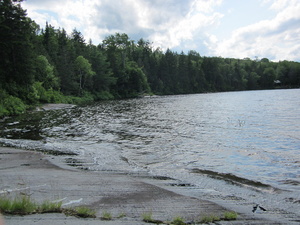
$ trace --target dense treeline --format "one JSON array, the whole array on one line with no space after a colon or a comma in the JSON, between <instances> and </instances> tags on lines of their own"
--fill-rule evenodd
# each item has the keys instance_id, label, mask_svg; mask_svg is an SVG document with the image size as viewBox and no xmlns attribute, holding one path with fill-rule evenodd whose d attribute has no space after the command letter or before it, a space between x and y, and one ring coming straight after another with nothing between
<instances>
[{"instance_id":1,"label":"dense treeline","mask_svg":"<svg viewBox=\"0 0 300 225\"><path fill-rule=\"evenodd\" d=\"M18 0L0 0L0 116L20 113L24 111L28 105L50 102L66 102L73 103L86 102L104 99L136 97L145 94L177 94L241 90L269 89L277 87L300 87L300 63L288 61L272 62L265 58L260 60L224 58L218 57L203 57L198 53L194 51L179 54L168 49L165 53L159 49L154 49L149 42L141 39L137 42L133 41L125 34L116 34L109 36L98 45L94 45L91 40L87 43L80 31L74 29L70 35L62 28L55 28L48 23L43 30L33 21L26 16L26 11L22 9Z\"/></svg>"}]
</instances>

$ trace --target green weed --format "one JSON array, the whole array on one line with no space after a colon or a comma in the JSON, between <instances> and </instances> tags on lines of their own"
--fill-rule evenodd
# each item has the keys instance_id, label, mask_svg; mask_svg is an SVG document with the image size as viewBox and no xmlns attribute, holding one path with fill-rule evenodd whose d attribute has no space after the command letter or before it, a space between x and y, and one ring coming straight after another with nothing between
<instances>
[{"instance_id":1,"label":"green weed","mask_svg":"<svg viewBox=\"0 0 300 225\"><path fill-rule=\"evenodd\" d=\"M152 214L151 212L146 212L148 213L144 213L142 214L143 220L144 222L148 222L153 221Z\"/></svg>"},{"instance_id":2,"label":"green weed","mask_svg":"<svg viewBox=\"0 0 300 225\"><path fill-rule=\"evenodd\" d=\"M146 213L145 213L141 216L143 217L143 221L149 223L161 224L164 222L162 221L153 219L152 217L152 213L150 212Z\"/></svg>"},{"instance_id":3,"label":"green weed","mask_svg":"<svg viewBox=\"0 0 300 225\"><path fill-rule=\"evenodd\" d=\"M0 197L0 213L4 214L25 215L39 213L64 213L67 215L71 215L79 217L88 218L86 217L94 218L95 216L95 211L92 210L86 207L78 207L74 209L65 209L61 208L62 202L54 203L49 201L45 201L41 204L38 204L34 202L28 197L23 196L21 197L16 197L15 199L11 200L5 197Z\"/></svg>"},{"instance_id":4,"label":"green weed","mask_svg":"<svg viewBox=\"0 0 300 225\"><path fill-rule=\"evenodd\" d=\"M31 201L29 197L28 197L22 196L24 197L17 197L13 200L9 200L8 198L0 198L0 212L8 214L20 214L22 215L36 213L38 209L37 204Z\"/></svg>"},{"instance_id":5,"label":"green weed","mask_svg":"<svg viewBox=\"0 0 300 225\"><path fill-rule=\"evenodd\" d=\"M101 219L104 220L112 220L112 216L109 212L105 211L102 213Z\"/></svg>"},{"instance_id":6,"label":"green weed","mask_svg":"<svg viewBox=\"0 0 300 225\"><path fill-rule=\"evenodd\" d=\"M237 218L237 213L235 212L225 212L224 215L224 220L236 220Z\"/></svg>"},{"instance_id":7,"label":"green weed","mask_svg":"<svg viewBox=\"0 0 300 225\"><path fill-rule=\"evenodd\" d=\"M63 202L54 202L56 203L52 202L46 201L42 203L39 207L39 211L42 213L51 213L62 212L62 207L61 209L62 203Z\"/></svg>"},{"instance_id":8,"label":"green weed","mask_svg":"<svg viewBox=\"0 0 300 225\"><path fill-rule=\"evenodd\" d=\"M186 224L182 218L178 216L179 217L175 217L173 220L171 224L176 225L185 225Z\"/></svg>"},{"instance_id":9,"label":"green weed","mask_svg":"<svg viewBox=\"0 0 300 225\"><path fill-rule=\"evenodd\" d=\"M84 206L79 206L81 207L78 207L70 209L65 209L61 210L67 215L78 217L85 218L95 218L96 216L95 217L96 212L93 210L89 208Z\"/></svg>"},{"instance_id":10,"label":"green weed","mask_svg":"<svg viewBox=\"0 0 300 225\"><path fill-rule=\"evenodd\" d=\"M200 223L210 223L222 220L220 219L221 218L215 215L206 215L201 218Z\"/></svg>"},{"instance_id":11,"label":"green weed","mask_svg":"<svg viewBox=\"0 0 300 225\"><path fill-rule=\"evenodd\" d=\"M117 218L122 218L126 217L126 214L124 213L120 213Z\"/></svg>"}]
</instances>

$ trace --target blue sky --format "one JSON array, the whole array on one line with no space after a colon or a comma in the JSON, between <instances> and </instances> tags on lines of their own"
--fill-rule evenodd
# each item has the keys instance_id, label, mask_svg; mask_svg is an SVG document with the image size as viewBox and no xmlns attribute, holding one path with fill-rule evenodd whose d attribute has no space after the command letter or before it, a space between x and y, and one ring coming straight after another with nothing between
<instances>
[{"instance_id":1,"label":"blue sky","mask_svg":"<svg viewBox=\"0 0 300 225\"><path fill-rule=\"evenodd\" d=\"M131 39L136 40L142 38L151 42L154 47L159 47L163 50L169 48L177 52L195 50L203 56L215 56L239 58L268 58L273 61L286 60L300 61L300 0L294 0L164 0L66 0L62 1L50 0L28 0L22 3L22 7L27 10L28 16L33 19L43 28L47 22L57 28L63 28L70 34L74 28L80 31L88 42L90 38L94 44L98 44L109 35L117 33L127 33Z\"/></svg>"}]
</instances>

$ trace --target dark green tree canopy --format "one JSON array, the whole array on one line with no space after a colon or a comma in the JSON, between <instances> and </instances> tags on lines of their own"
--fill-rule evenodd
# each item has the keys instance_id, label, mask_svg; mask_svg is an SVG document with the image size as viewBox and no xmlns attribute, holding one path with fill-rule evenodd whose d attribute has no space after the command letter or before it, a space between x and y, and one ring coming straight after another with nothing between
<instances>
[{"instance_id":1,"label":"dark green tree canopy","mask_svg":"<svg viewBox=\"0 0 300 225\"><path fill-rule=\"evenodd\" d=\"M97 100L101 99L134 97L149 93L160 94L179 94L221 91L248 90L279 88L291 88L300 87L300 63L288 61L273 62L266 58L252 60L248 58L240 59L202 56L197 52L192 50L187 53L178 53L168 49L164 51L158 48L154 48L150 42L141 38L136 42L130 39L128 35L118 33L107 36L100 44L94 46L91 40L87 43L82 33L75 28L70 35L62 28L57 29L46 22L45 28L41 30L37 24L28 17L20 5L21 0L0 0L0 97L0 115L6 115L8 111L15 112L21 112L24 108L24 103L33 104L40 102L59 102L64 101L62 96L66 95ZM18 110L7 105L8 99L19 105ZM6 105L11 110L6 110L2 105Z\"/></svg>"},{"instance_id":2,"label":"dark green tree canopy","mask_svg":"<svg viewBox=\"0 0 300 225\"><path fill-rule=\"evenodd\" d=\"M15 91L11 89L12 93L17 95L23 93L18 93L20 88L18 88L19 85L23 86L32 84L33 80L33 62L34 56L33 47L31 41L32 37L34 34L31 20L26 15L26 11L21 8L20 3L22 1L16 1L4 0L0 2L0 75L1 86L9 86L14 84L16 88Z\"/></svg>"}]
</instances>

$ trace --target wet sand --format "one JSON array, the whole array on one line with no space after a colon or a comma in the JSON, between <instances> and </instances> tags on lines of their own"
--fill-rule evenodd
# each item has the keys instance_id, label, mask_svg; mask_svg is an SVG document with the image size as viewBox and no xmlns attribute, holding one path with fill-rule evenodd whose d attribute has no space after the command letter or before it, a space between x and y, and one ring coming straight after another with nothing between
<instances>
[{"instance_id":1,"label":"wet sand","mask_svg":"<svg viewBox=\"0 0 300 225\"><path fill-rule=\"evenodd\" d=\"M38 152L4 147L0 147L0 195L5 196L12 197L20 195L26 195L36 202L42 202L46 200L55 201L62 201L64 207L87 206L95 210L97 218L93 219L82 219L62 214L37 214L25 216L20 216L4 215L5 225L28 224L106 224L123 224L127 225L147 224L142 221L142 215L146 213L152 213L154 219L165 221L170 221L178 216L182 217L186 221L191 222L199 220L202 216L209 215L221 215L225 212L230 210L223 206L207 201L187 196L159 187L149 178L111 172L87 171L72 167L64 163L62 156L56 156L48 155ZM254 215L252 216L239 214L237 221L226 221L220 222L217 224L281 224L274 221L260 218ZM112 221L102 221L100 217L104 211L111 214L113 218ZM123 213L124 217L118 218Z\"/></svg>"}]
</instances>

